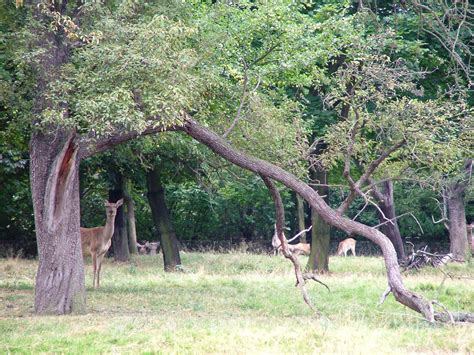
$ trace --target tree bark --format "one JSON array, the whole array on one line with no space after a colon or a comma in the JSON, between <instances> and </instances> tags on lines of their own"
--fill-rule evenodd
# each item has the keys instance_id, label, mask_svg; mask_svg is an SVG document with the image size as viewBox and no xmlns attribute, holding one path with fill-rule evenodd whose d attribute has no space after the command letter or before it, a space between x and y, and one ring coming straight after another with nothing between
<instances>
[{"instance_id":1,"label":"tree bark","mask_svg":"<svg viewBox=\"0 0 474 355\"><path fill-rule=\"evenodd\" d=\"M304 200L300 195L296 194L297 210L298 231L299 232L300 232L306 229L305 224ZM307 243L306 232L305 232L301 234L300 238L300 242L303 243Z\"/></svg>"},{"instance_id":2,"label":"tree bark","mask_svg":"<svg viewBox=\"0 0 474 355\"><path fill-rule=\"evenodd\" d=\"M330 234L330 225L322 219L314 208L312 208L311 213L312 229L311 234L312 236L311 251L306 268L307 270L322 273L329 272L329 256ZM327 185L327 174L325 171L315 170L313 173L313 179L320 183L318 184ZM325 196L324 199L327 203L329 199L329 186L316 186L315 189L320 196Z\"/></svg>"},{"instance_id":3,"label":"tree bark","mask_svg":"<svg viewBox=\"0 0 474 355\"><path fill-rule=\"evenodd\" d=\"M84 270L79 230L80 222L80 211L78 174L79 168L78 148L75 142L75 133L64 130L57 130L54 135L37 132L33 133L30 144L30 173L38 251L39 264L36 277L35 294L35 312L41 314L62 314L85 311L85 295Z\"/></svg>"},{"instance_id":4,"label":"tree bark","mask_svg":"<svg viewBox=\"0 0 474 355\"><path fill-rule=\"evenodd\" d=\"M38 6L39 0L32 4L34 21L31 22L31 30L36 36L36 41L32 44L38 49L33 65L36 76L35 81L36 85L33 109L34 120L30 142L30 178L38 251L38 268L35 287L35 311L39 314L64 314L73 312L83 312L85 308L85 288L84 271L80 238L80 211L78 174L80 159L80 154L75 131L56 125L45 126L40 124L43 111L50 108L59 111L66 117L68 112L66 103L56 104L48 99L48 84L58 79L61 66L69 61L69 52L61 33L49 30L50 19L42 13Z\"/></svg>"},{"instance_id":5,"label":"tree bark","mask_svg":"<svg viewBox=\"0 0 474 355\"><path fill-rule=\"evenodd\" d=\"M126 208L126 215L128 230L128 234L129 248L130 254L138 255L137 240L136 227L135 208L135 204L131 196L130 191L130 183L129 181L124 185L126 186L124 196L124 200Z\"/></svg>"},{"instance_id":6,"label":"tree bark","mask_svg":"<svg viewBox=\"0 0 474 355\"><path fill-rule=\"evenodd\" d=\"M114 227L114 233L112 239L112 245L114 256L114 261L124 262L128 262L130 258L128 239L127 227L124 210L124 206L122 205L117 209L117 213L115 218ZM124 198L123 187L123 175L119 172L113 172L113 177L115 189L109 191L109 201L114 203L123 198Z\"/></svg>"},{"instance_id":7,"label":"tree bark","mask_svg":"<svg viewBox=\"0 0 474 355\"><path fill-rule=\"evenodd\" d=\"M148 189L147 196L152 213L153 219L159 235L164 261L164 270L170 272L177 271L181 263L177 239L165 199L165 190L159 173L157 167L154 167L153 169L147 172L147 187Z\"/></svg>"},{"instance_id":8,"label":"tree bark","mask_svg":"<svg viewBox=\"0 0 474 355\"><path fill-rule=\"evenodd\" d=\"M381 189L378 189L374 184L374 194L377 200L379 208L383 212L384 216L377 210L379 221L382 225L380 229L390 240L394 246L396 251L398 260L402 260L406 257L403 240L400 233L396 216L395 206L393 194L393 180L388 180L381 183ZM388 218L391 222L387 221Z\"/></svg>"},{"instance_id":9,"label":"tree bark","mask_svg":"<svg viewBox=\"0 0 474 355\"><path fill-rule=\"evenodd\" d=\"M464 201L466 189L471 181L472 173L472 167L473 163L472 159L466 159L463 173L459 179L448 186L445 192L444 198L447 204L449 236L450 240L450 250L454 257L455 258L462 261L467 261L471 258L470 241L468 241L466 218L465 212Z\"/></svg>"},{"instance_id":10,"label":"tree bark","mask_svg":"<svg viewBox=\"0 0 474 355\"><path fill-rule=\"evenodd\" d=\"M317 192L293 175L279 167L265 161L251 157L234 149L225 139L199 125L189 117L185 120L183 129L186 133L207 146L217 154L229 161L239 166L255 173L278 181L301 195L320 216L325 222L350 234L363 236L375 243L380 247L383 255L390 289L397 301L422 314L428 321L432 322L441 317L434 313L431 304L417 294L408 290L404 285L398 265L397 256L393 245L387 237L380 231L347 218L329 207Z\"/></svg>"},{"instance_id":11,"label":"tree bark","mask_svg":"<svg viewBox=\"0 0 474 355\"><path fill-rule=\"evenodd\" d=\"M455 259L465 261L470 259L471 255L470 247L467 236L467 229L464 202L464 189L454 188L450 190L450 194L446 200L447 204L450 247L450 251Z\"/></svg>"}]
</instances>

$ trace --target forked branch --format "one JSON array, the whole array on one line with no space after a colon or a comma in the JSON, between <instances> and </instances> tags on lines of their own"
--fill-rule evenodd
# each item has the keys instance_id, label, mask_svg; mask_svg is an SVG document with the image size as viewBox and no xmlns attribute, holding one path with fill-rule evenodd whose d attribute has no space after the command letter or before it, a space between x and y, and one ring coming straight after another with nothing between
<instances>
[{"instance_id":1,"label":"forked branch","mask_svg":"<svg viewBox=\"0 0 474 355\"><path fill-rule=\"evenodd\" d=\"M297 256L291 252L283 232L284 220L284 209L281 197L279 191L273 183L268 177L261 175L261 177L269 190L275 203L276 215L276 232L281 244L283 255L293 263L296 279L296 285L300 290L305 302L316 314L321 315L321 313L315 308L310 299L305 286L307 279L312 279L320 283L328 288L325 284L318 280L317 280L315 276L305 278L302 272L301 265Z\"/></svg>"}]
</instances>

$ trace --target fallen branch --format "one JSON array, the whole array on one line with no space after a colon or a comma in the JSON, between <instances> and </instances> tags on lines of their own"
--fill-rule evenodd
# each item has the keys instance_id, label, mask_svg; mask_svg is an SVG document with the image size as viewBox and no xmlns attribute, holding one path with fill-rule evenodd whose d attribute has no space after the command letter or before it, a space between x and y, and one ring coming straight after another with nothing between
<instances>
[{"instance_id":1,"label":"fallen branch","mask_svg":"<svg viewBox=\"0 0 474 355\"><path fill-rule=\"evenodd\" d=\"M451 253L447 254L443 254L433 253L427 252L427 245L421 249L414 252L414 247L412 243L408 242L407 243L412 245L412 252L410 256L401 264L402 268L402 272L414 269L418 270L428 265L437 268L447 264L450 261L461 261L456 259L455 259Z\"/></svg>"}]
</instances>

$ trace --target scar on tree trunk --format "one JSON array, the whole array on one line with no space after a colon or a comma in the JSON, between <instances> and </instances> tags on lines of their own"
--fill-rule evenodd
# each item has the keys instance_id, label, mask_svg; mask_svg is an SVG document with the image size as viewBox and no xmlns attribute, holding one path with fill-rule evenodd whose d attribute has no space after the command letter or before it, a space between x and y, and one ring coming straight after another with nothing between
<instances>
[{"instance_id":1,"label":"scar on tree trunk","mask_svg":"<svg viewBox=\"0 0 474 355\"><path fill-rule=\"evenodd\" d=\"M39 264L36 277L35 294L35 311L39 314L64 314L74 312L83 312L85 308L85 296L84 271L79 232L79 190L78 177L79 157L74 132L58 131L55 138L51 135L38 132L33 133L30 146L31 163L30 167L33 204L35 215L35 225L38 244Z\"/></svg>"}]
</instances>

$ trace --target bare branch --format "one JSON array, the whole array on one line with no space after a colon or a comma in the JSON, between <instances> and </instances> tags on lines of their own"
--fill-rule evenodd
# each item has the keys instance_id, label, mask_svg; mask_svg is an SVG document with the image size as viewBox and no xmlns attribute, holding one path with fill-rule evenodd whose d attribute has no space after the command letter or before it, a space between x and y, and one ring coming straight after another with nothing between
<instances>
[{"instance_id":1,"label":"bare branch","mask_svg":"<svg viewBox=\"0 0 474 355\"><path fill-rule=\"evenodd\" d=\"M222 137L226 138L235 127L238 122L240 118L242 109L244 105L246 99L248 95L247 89L248 83L248 66L244 59L243 63L244 65L244 77L242 93L236 115L231 125L225 132Z\"/></svg>"},{"instance_id":2,"label":"bare branch","mask_svg":"<svg viewBox=\"0 0 474 355\"><path fill-rule=\"evenodd\" d=\"M381 163L391 154L406 144L406 139L401 140L380 154L380 156L376 159L371 162L365 172L358 180L356 183L354 183L349 194L336 211L340 214L343 214L354 200L357 194L363 197L364 193L359 188L366 183L369 178Z\"/></svg>"},{"instance_id":3,"label":"bare branch","mask_svg":"<svg viewBox=\"0 0 474 355\"><path fill-rule=\"evenodd\" d=\"M261 177L269 190L275 203L276 213L276 233L281 243L283 255L293 263L296 279L296 285L300 290L305 302L313 312L321 316L321 314L313 305L305 287L305 280L303 276L302 269L297 256L290 251L286 239L283 234L284 218L284 209L282 200L278 190L272 181L267 177L261 174Z\"/></svg>"},{"instance_id":4,"label":"bare branch","mask_svg":"<svg viewBox=\"0 0 474 355\"><path fill-rule=\"evenodd\" d=\"M379 300L378 305L382 305L383 304L385 300L391 292L391 288L389 285L381 296Z\"/></svg>"}]
</instances>

